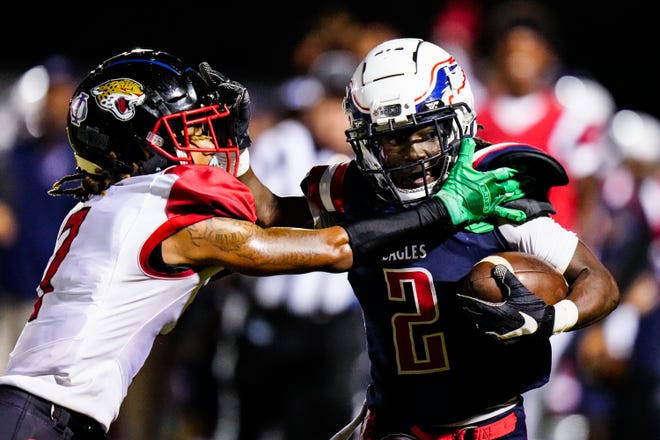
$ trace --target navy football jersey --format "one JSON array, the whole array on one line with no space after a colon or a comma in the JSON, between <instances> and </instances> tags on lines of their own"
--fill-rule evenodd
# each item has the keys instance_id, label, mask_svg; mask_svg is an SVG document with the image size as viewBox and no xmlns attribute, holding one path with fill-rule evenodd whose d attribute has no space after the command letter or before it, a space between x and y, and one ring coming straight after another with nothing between
<instances>
[{"instance_id":1,"label":"navy football jersey","mask_svg":"<svg viewBox=\"0 0 660 440\"><path fill-rule=\"evenodd\" d=\"M566 267L578 242L574 234L565 230L546 216L540 216L504 233L499 226L489 233L479 234L462 230L449 237L426 231L404 241L393 243L376 258L350 270L348 277L363 310L370 363L371 382L367 394L367 406L381 417L391 414L399 420L407 420L418 425L438 425L454 423L509 403L523 392L540 386L548 382L551 365L551 350L549 341L518 341L506 344L487 336L473 327L456 304L455 299L461 280L480 259L500 251L519 250L536 254L558 266ZM338 223L374 215L395 209L380 200L358 169L355 161L335 165L315 167L307 176L302 186L318 219L329 219ZM539 222L549 234L538 234L539 229L533 222ZM556 245L558 236L566 241L561 247ZM527 245L536 242L540 245Z\"/></svg>"}]
</instances>

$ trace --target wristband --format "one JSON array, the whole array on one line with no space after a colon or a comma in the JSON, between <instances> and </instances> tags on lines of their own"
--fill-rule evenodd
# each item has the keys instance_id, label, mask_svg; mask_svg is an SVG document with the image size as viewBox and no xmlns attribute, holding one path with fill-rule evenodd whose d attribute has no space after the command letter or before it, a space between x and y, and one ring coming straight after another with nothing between
<instances>
[{"instance_id":1,"label":"wristband","mask_svg":"<svg viewBox=\"0 0 660 440\"><path fill-rule=\"evenodd\" d=\"M564 299L554 304L555 314L555 318L553 326L553 334L555 334L570 330L577 322L579 313L576 305L570 300Z\"/></svg>"}]
</instances>

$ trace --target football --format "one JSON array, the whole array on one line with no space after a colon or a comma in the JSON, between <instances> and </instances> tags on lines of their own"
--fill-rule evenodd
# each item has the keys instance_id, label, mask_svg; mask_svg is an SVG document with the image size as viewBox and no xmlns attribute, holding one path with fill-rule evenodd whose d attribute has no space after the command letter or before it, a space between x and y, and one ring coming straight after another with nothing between
<instances>
[{"instance_id":1,"label":"football","mask_svg":"<svg viewBox=\"0 0 660 440\"><path fill-rule=\"evenodd\" d=\"M492 302L503 302L503 294L491 273L492 268L498 264L503 264L518 277L522 284L547 304L552 305L565 298L568 292L568 284L563 275L552 266L538 257L525 253L512 251L498 253L488 256L476 263L464 279L461 294Z\"/></svg>"}]
</instances>

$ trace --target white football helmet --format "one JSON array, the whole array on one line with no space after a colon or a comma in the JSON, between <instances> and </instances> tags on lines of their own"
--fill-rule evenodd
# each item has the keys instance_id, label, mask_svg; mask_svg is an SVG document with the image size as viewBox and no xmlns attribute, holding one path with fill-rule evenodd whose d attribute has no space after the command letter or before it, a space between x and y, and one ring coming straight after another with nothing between
<instances>
[{"instance_id":1,"label":"white football helmet","mask_svg":"<svg viewBox=\"0 0 660 440\"><path fill-rule=\"evenodd\" d=\"M355 151L358 168L373 181L378 195L387 202L409 205L428 198L440 189L458 155L462 138L475 136L476 128L476 117L471 87L463 70L451 55L433 43L415 38L400 38L387 41L373 48L358 66L352 78L344 100L344 109L350 127L346 132L347 140ZM385 164L383 150L377 139L383 135L402 136L415 132L426 127L434 127L442 152L433 156L394 167L389 167ZM413 188L399 185L397 176L416 174L416 181L424 183Z\"/></svg>"}]
</instances>

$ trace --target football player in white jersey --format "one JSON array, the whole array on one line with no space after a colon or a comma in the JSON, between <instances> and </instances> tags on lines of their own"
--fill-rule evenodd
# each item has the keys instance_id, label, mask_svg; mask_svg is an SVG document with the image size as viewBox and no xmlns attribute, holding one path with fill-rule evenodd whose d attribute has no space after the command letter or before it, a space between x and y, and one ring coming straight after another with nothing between
<instances>
[{"instance_id":1,"label":"football player in white jersey","mask_svg":"<svg viewBox=\"0 0 660 440\"><path fill-rule=\"evenodd\" d=\"M117 415L130 383L144 363L158 334L168 333L202 286L226 272L261 275L315 271L346 272L356 261L367 258L377 246L410 231L440 231L495 217L524 219L524 212L500 205L523 196L526 189L515 178L516 171L506 168L481 173L472 169L472 150L456 163L438 196L402 214L318 230L301 229L311 217L304 198L278 198L260 183L249 167L249 99L245 88L202 63L195 69L168 53L137 48L104 61L84 78L72 96L66 130L77 162L75 173L56 181L50 194L72 196L80 201L63 220L51 256L37 290L37 300L0 380L0 439L103 439Z\"/></svg>"}]
</instances>

